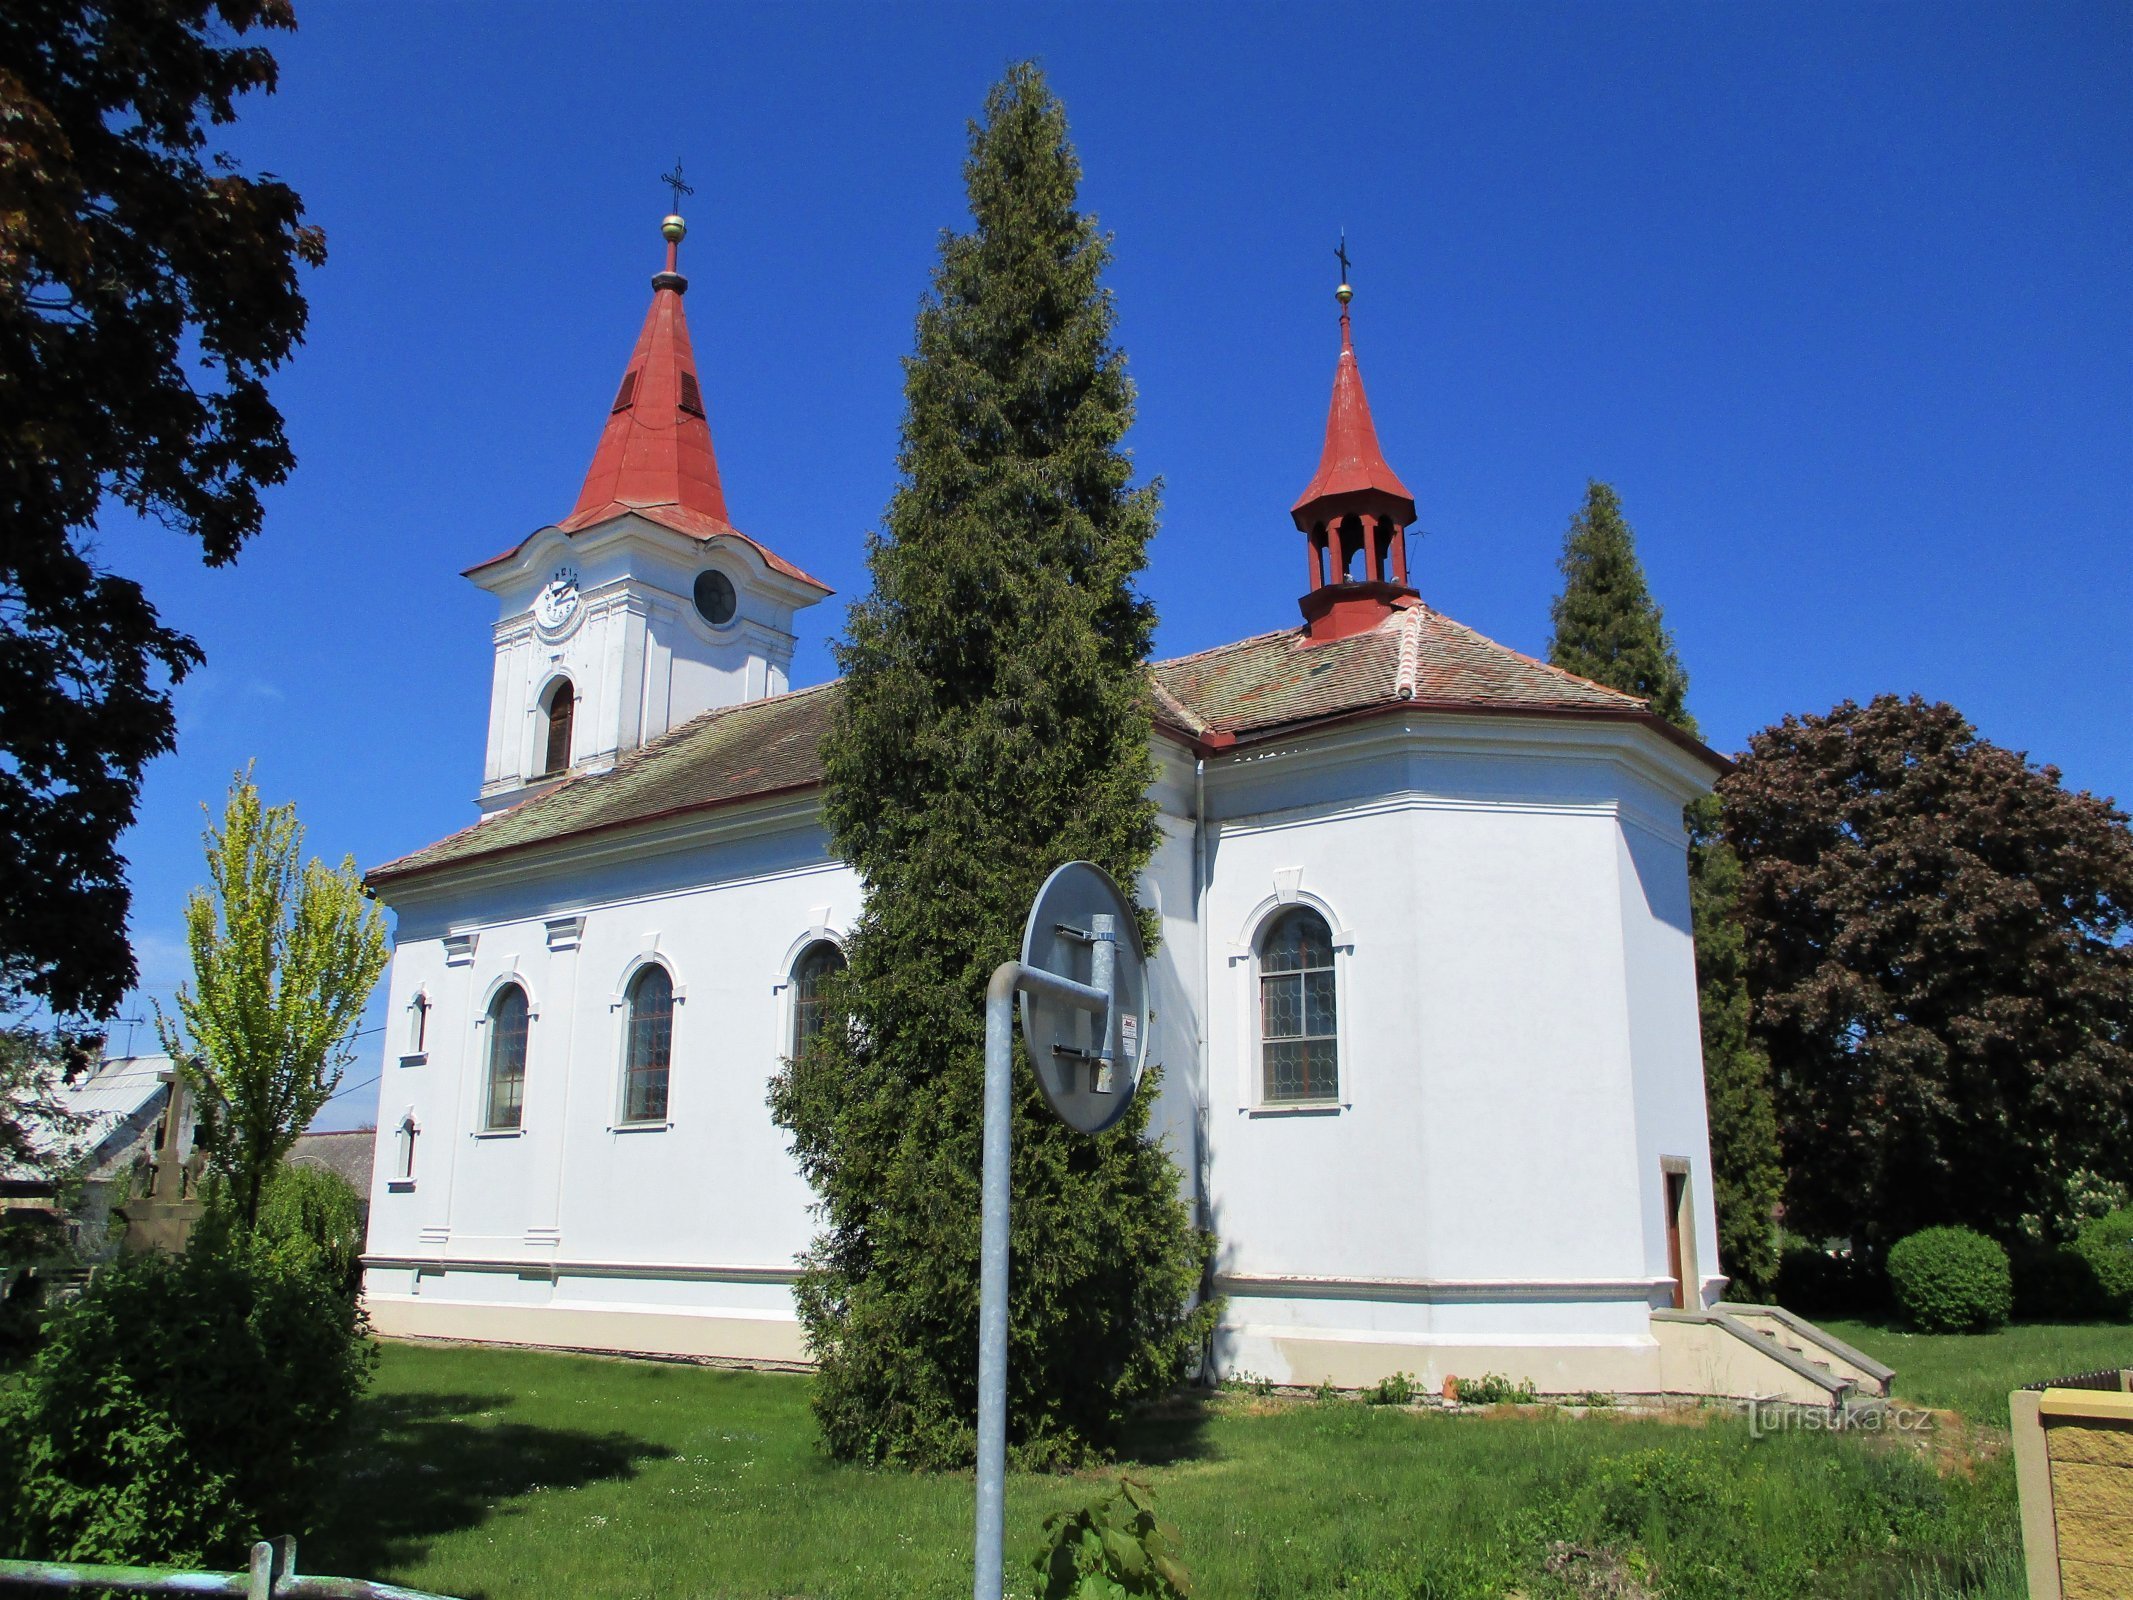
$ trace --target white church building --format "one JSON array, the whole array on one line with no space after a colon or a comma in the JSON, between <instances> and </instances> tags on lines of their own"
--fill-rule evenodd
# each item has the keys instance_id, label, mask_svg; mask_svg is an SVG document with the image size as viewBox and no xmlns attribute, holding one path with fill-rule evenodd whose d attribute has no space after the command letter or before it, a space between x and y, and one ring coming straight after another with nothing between
<instances>
[{"instance_id":1,"label":"white church building","mask_svg":"<svg viewBox=\"0 0 2133 1600\"><path fill-rule=\"evenodd\" d=\"M1409 582L1404 544L1415 502L1382 456L1351 347L1347 287L1323 458L1291 514L1308 558L1301 622L1152 667L1161 844L1136 890L1163 928L1152 976L1152 1054L1165 1068L1152 1126L1217 1249L1215 1370L1297 1385L1503 1374L1551 1393L1766 1395L1818 1404L1886 1391L1887 1371L1774 1308L1721 1307L1682 813L1726 764L1638 701L1503 647L1434 610ZM381 1334L801 1364L808 1355L790 1291L815 1225L811 1194L765 1104L770 1078L822 1020L814 991L861 910L862 886L822 827L818 746L839 689L789 684L797 615L831 591L730 522L683 310L679 218L666 219L667 259L574 509L466 573L498 601L479 821L368 876L397 917L366 1271L367 1306Z\"/></svg>"}]
</instances>

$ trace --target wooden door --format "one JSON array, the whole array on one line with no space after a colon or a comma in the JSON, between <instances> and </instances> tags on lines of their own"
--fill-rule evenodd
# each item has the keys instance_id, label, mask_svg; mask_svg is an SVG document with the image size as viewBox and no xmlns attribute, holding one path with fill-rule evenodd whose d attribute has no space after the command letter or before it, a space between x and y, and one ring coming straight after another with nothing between
<instances>
[{"instance_id":1,"label":"wooden door","mask_svg":"<svg viewBox=\"0 0 2133 1600\"><path fill-rule=\"evenodd\" d=\"M1674 1282L1674 1304L1677 1309L1686 1309L1687 1301L1683 1259L1682 1216L1687 1174L1669 1172L1665 1176L1666 1224L1669 1270Z\"/></svg>"}]
</instances>

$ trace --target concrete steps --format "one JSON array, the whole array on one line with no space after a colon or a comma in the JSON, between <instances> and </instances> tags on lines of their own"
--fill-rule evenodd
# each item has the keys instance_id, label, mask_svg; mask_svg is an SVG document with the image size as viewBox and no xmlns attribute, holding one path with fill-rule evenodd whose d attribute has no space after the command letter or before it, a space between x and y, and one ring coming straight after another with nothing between
<instances>
[{"instance_id":1,"label":"concrete steps","mask_svg":"<svg viewBox=\"0 0 2133 1600\"><path fill-rule=\"evenodd\" d=\"M1888 1397L1894 1372L1796 1315L1777 1307L1722 1304L1706 1309L1652 1311L1652 1330L1660 1345L1666 1386L1670 1391L1851 1410L1863 1403L1878 1405Z\"/></svg>"},{"instance_id":2,"label":"concrete steps","mask_svg":"<svg viewBox=\"0 0 2133 1600\"><path fill-rule=\"evenodd\" d=\"M1791 1354L1836 1377L1849 1379L1863 1397L1888 1398L1895 1371L1804 1319L1780 1307L1740 1304L1721 1307L1752 1331L1768 1339Z\"/></svg>"}]
</instances>

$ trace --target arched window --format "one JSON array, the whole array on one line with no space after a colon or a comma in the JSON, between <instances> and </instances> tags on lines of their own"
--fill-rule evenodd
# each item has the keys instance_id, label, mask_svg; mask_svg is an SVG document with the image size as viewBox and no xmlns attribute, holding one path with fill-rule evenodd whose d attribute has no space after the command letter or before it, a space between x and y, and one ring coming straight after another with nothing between
<instances>
[{"instance_id":1,"label":"arched window","mask_svg":"<svg viewBox=\"0 0 2133 1600\"><path fill-rule=\"evenodd\" d=\"M425 993L418 990L410 1003L408 1053L418 1055L426 1052L426 1030L430 1007L430 1003Z\"/></svg>"},{"instance_id":2,"label":"arched window","mask_svg":"<svg viewBox=\"0 0 2133 1600\"><path fill-rule=\"evenodd\" d=\"M528 1034L528 1004L524 990L515 984L507 984L496 996L489 1009L487 1128L491 1130L509 1130L521 1127Z\"/></svg>"},{"instance_id":3,"label":"arched window","mask_svg":"<svg viewBox=\"0 0 2133 1600\"><path fill-rule=\"evenodd\" d=\"M410 1184L415 1176L415 1156L419 1128L411 1109L404 1116L396 1131L396 1175L391 1181Z\"/></svg>"},{"instance_id":4,"label":"arched window","mask_svg":"<svg viewBox=\"0 0 2133 1600\"><path fill-rule=\"evenodd\" d=\"M659 965L648 965L631 981L626 1000L625 1122L664 1121L667 1116L673 1016L673 991L670 975Z\"/></svg>"},{"instance_id":5,"label":"arched window","mask_svg":"<svg viewBox=\"0 0 2133 1600\"><path fill-rule=\"evenodd\" d=\"M562 772L570 766L575 695L568 679L557 683L551 693L546 706L545 756L540 775L545 776Z\"/></svg>"},{"instance_id":6,"label":"arched window","mask_svg":"<svg viewBox=\"0 0 2133 1600\"><path fill-rule=\"evenodd\" d=\"M1333 939L1325 921L1315 910L1297 906L1274 920L1262 937L1259 950L1260 1028L1264 1099L1269 1102L1334 1100L1338 1097L1336 984Z\"/></svg>"},{"instance_id":7,"label":"arched window","mask_svg":"<svg viewBox=\"0 0 2133 1600\"><path fill-rule=\"evenodd\" d=\"M824 990L828 978L845 970L846 962L842 951L830 940L819 940L806 947L795 965L792 977L794 1000L792 1056L799 1058L823 1031L829 1019L828 1005Z\"/></svg>"}]
</instances>

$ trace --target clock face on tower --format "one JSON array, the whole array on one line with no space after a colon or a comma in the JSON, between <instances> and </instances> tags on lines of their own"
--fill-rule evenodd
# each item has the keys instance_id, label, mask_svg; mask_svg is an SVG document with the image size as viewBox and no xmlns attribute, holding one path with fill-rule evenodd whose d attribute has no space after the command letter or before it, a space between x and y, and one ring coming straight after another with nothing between
<instances>
[{"instance_id":1,"label":"clock face on tower","mask_svg":"<svg viewBox=\"0 0 2133 1600\"><path fill-rule=\"evenodd\" d=\"M580 604L578 575L573 567L564 565L558 567L536 597L533 608L536 622L543 630L554 631L564 628L575 616Z\"/></svg>"}]
</instances>

